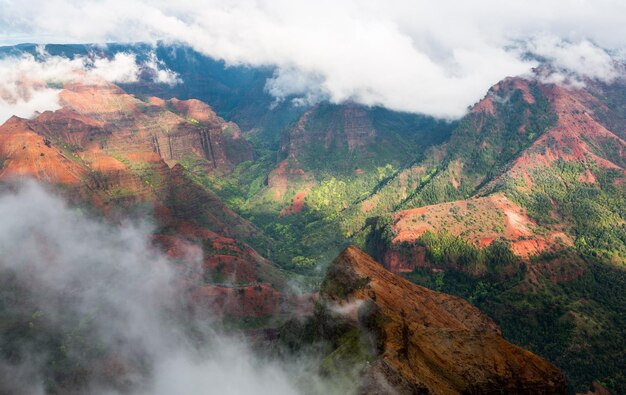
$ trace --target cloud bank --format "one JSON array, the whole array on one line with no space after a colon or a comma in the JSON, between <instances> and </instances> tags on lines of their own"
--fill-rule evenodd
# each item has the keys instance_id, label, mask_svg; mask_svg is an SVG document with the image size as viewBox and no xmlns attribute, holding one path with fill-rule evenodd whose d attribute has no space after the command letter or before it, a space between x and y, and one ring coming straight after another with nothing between
<instances>
[{"instance_id":1,"label":"cloud bank","mask_svg":"<svg viewBox=\"0 0 626 395\"><path fill-rule=\"evenodd\" d=\"M1 0L3 13L0 17L0 29L6 41L31 39L48 42L53 38L68 42L126 42L166 40L184 43L203 53L231 64L273 65L278 67L275 77L268 82L267 90L280 99L297 94L303 103L323 97L337 102L350 99L367 104L381 104L392 109L425 113L442 117L459 117L466 111L466 107L480 99L488 87L504 77L528 73L537 63L522 56L526 49L533 48L556 64L585 77L606 78L614 74L605 49L612 51L626 48L626 3L613 0L514 0L505 2L498 0L444 0L435 2L424 0L322 0L313 2L304 0L182 0L175 2L160 0L35 0L27 2ZM586 55L582 63L570 54L572 49Z\"/></svg>"},{"instance_id":2,"label":"cloud bank","mask_svg":"<svg viewBox=\"0 0 626 395\"><path fill-rule=\"evenodd\" d=\"M166 68L156 59L156 55L152 54L147 61L139 63L135 54L127 53L117 53L111 59L102 57L78 57L71 59L59 56L51 56L41 47L37 57L30 54L0 58L0 124L13 115L28 118L38 112L59 109L58 94L63 83L75 81L96 84L106 81L114 83L129 83L138 81L141 73L145 72L155 83L175 84L181 82L177 74Z\"/></svg>"},{"instance_id":3,"label":"cloud bank","mask_svg":"<svg viewBox=\"0 0 626 395\"><path fill-rule=\"evenodd\" d=\"M303 376L315 382L311 393L334 393L302 362L286 364L258 357L238 338L221 334L210 320L194 318L186 307L181 279L192 279L201 262L187 266L172 260L151 245L151 228L145 224L125 224L116 226L89 219L37 184L27 183L0 191L0 283L0 393L42 394L51 392L105 394L194 394L209 393L238 395L265 393L284 395L301 393L295 381Z\"/></svg>"}]
</instances>

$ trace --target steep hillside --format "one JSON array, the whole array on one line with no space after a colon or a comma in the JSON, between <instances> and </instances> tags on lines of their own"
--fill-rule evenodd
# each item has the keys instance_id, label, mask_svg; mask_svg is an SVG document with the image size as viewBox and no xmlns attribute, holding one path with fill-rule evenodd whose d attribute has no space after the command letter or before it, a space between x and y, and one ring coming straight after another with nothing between
<instances>
[{"instance_id":1,"label":"steep hillside","mask_svg":"<svg viewBox=\"0 0 626 395\"><path fill-rule=\"evenodd\" d=\"M595 88L569 88L511 79L496 85L460 124L448 143L419 165L404 171L361 205L361 210L373 214L383 214L373 221L367 244L385 266L417 282L468 298L502 325L505 335L562 367L577 391L582 391L593 380L600 379L619 393L624 387L622 358L624 341L623 320L625 313L619 294L623 292L626 257L624 140L620 136L621 128L613 132L603 125L619 125L620 114L612 112L619 106L593 93ZM431 164L436 164L434 169L424 175ZM385 210L376 209L384 202ZM387 215L386 210L399 210ZM542 118L548 123L536 123Z\"/></svg>"},{"instance_id":2,"label":"steep hillside","mask_svg":"<svg viewBox=\"0 0 626 395\"><path fill-rule=\"evenodd\" d=\"M290 128L283 134L278 154L279 166L269 175L270 189L283 200L286 190L300 190L306 194L310 189L312 194L305 199L305 205L321 210L346 208L353 201L374 188L377 183L394 172L419 158L426 148L445 140L450 126L426 117L392 112L379 108L368 108L352 103L337 105L322 103L309 110ZM332 196L317 196L325 194L319 189L327 186L334 180L344 184L343 190L339 190ZM284 168L288 174L301 174L300 178L286 177ZM323 201L332 198L333 202ZM293 192L286 197L292 198Z\"/></svg>"},{"instance_id":3,"label":"steep hillside","mask_svg":"<svg viewBox=\"0 0 626 395\"><path fill-rule=\"evenodd\" d=\"M401 211L391 217L388 234L393 235L389 241L394 245L415 243L427 230L436 233L448 232L477 247L485 247L498 238L504 238L517 256L527 259L547 252L564 250L575 245L580 253L600 255L616 264L623 265L626 260L626 246L622 237L625 224L622 211L625 193L624 182L626 171L623 166L625 141L595 121L592 105L599 107L603 104L583 89L569 89L552 85L536 86L548 101L557 120L555 125L543 133L535 133L525 122L518 129L519 133L537 135L534 140L496 173L484 173L480 181L472 183L476 199ZM429 188L436 188L438 180L436 175L414 197L403 204L418 205L415 201L423 201ZM474 108L474 113L493 114L493 92ZM464 161L458 167L471 170L476 174L476 163ZM457 176L463 180L471 179L469 170L461 170ZM459 181L451 177L446 188L452 191ZM520 88L517 92L522 99L528 91ZM513 86L528 87L518 80ZM449 145L459 137L455 133Z\"/></svg>"},{"instance_id":4,"label":"steep hillside","mask_svg":"<svg viewBox=\"0 0 626 395\"><path fill-rule=\"evenodd\" d=\"M30 175L51 183L77 184L87 173L87 168L75 162L62 153L53 148L49 140L32 129L26 120L17 117L13 117L0 127L0 179L6 180L15 177Z\"/></svg>"},{"instance_id":5,"label":"steep hillside","mask_svg":"<svg viewBox=\"0 0 626 395\"><path fill-rule=\"evenodd\" d=\"M362 367L359 393L384 393L393 390L403 394L425 393L434 394L471 394L503 392L514 394L537 393L567 393L564 377L559 369L539 357L504 340L497 325L477 309L462 299L423 288L387 271L366 254L355 247L348 247L332 262L322 287L317 326L327 335L332 335L337 346L324 361L322 366L329 371L341 371L347 362L359 361Z\"/></svg>"},{"instance_id":6,"label":"steep hillside","mask_svg":"<svg viewBox=\"0 0 626 395\"><path fill-rule=\"evenodd\" d=\"M60 95L60 103L63 109L52 114L43 114L41 134L49 133L51 137L64 139L64 143L69 144L76 150L87 150L91 147L97 147L119 156L157 154L171 166L177 161L188 156L194 156L206 159L210 168L228 172L239 162L252 159L253 155L249 143L242 139L240 131L235 124L227 123L213 112L209 106L197 101L188 102L175 100L166 102L157 98L144 102L126 93L115 85L102 83L97 85L86 85L74 84L66 86ZM99 126L99 130L91 130L85 127L71 128L66 122L82 123L81 117L86 117L92 121L91 127ZM72 129L72 135L68 134L68 129Z\"/></svg>"},{"instance_id":7,"label":"steep hillside","mask_svg":"<svg viewBox=\"0 0 626 395\"><path fill-rule=\"evenodd\" d=\"M527 211L503 195L498 193L484 197L420 207L415 209L401 211L392 215L392 230L395 235L391 243L396 246L403 246L400 251L407 251L407 245L415 243L418 239L432 237L449 237L458 238L474 248L484 248L496 241L507 241L512 253L521 258L526 259L551 251L559 250L573 246L572 237L562 231L541 228L527 215ZM389 248L381 259L389 265L391 270L396 272L411 271L416 267L438 267L437 263L444 263L452 268L460 269L462 257L458 257L458 261L454 259L443 259L434 256L431 263L426 254L427 246L421 246L413 250L408 248L410 255L415 256L415 260L409 262L402 258L402 252ZM478 273L487 269L483 267L468 267L463 269ZM469 258L466 264L471 265Z\"/></svg>"},{"instance_id":8,"label":"steep hillside","mask_svg":"<svg viewBox=\"0 0 626 395\"><path fill-rule=\"evenodd\" d=\"M181 213L192 215L199 221L213 221L216 230L235 232L252 238L255 228L232 212L213 194L193 185L176 165L179 160L190 157L197 157L208 161L204 172L229 172L239 161L253 159L252 147L242 138L237 126L215 115L209 106L198 101L165 101L154 98L148 102L141 101L112 84L101 83L93 85L69 84L60 94L62 108L53 112L48 111L29 121L22 120L35 135L39 135L46 148L82 172L74 181L82 181L83 189L97 197L104 204L145 199L156 199ZM10 136L18 135L9 130L12 124L8 123L1 127ZM16 151L3 153L8 158L16 157ZM27 172L37 178L36 168ZM41 155L40 161L46 160L46 155ZM13 162L5 160L7 167ZM180 198L186 193L185 199Z\"/></svg>"}]
</instances>

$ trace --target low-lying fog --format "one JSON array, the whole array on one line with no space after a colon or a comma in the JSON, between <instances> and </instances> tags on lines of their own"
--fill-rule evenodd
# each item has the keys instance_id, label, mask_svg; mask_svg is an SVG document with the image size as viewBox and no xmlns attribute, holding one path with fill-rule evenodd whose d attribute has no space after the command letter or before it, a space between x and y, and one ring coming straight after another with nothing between
<instances>
[{"instance_id":1,"label":"low-lying fog","mask_svg":"<svg viewBox=\"0 0 626 395\"><path fill-rule=\"evenodd\" d=\"M222 334L209 319L191 319L179 284L187 271L194 271L194 267L183 268L153 246L151 240L152 229L148 222L114 225L88 217L79 209L68 206L62 199L33 181L0 191L0 394L18 393L39 394L59 391L65 393L69 388L55 388L55 382L69 383L81 393L110 394L123 393L146 394L248 394L345 393L346 389L334 387L317 377L313 356L303 356L290 362L256 356L240 337Z\"/></svg>"}]
</instances>

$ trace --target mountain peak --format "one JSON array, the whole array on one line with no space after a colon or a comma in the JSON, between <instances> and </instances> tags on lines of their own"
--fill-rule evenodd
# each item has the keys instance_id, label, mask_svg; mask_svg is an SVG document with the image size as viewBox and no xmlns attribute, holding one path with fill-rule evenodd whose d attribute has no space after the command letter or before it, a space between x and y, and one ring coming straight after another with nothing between
<instances>
[{"instance_id":1,"label":"mountain peak","mask_svg":"<svg viewBox=\"0 0 626 395\"><path fill-rule=\"evenodd\" d=\"M4 124L0 125L2 127L5 129L20 127L28 128L28 122L26 119L13 115L7 120L6 120Z\"/></svg>"}]
</instances>

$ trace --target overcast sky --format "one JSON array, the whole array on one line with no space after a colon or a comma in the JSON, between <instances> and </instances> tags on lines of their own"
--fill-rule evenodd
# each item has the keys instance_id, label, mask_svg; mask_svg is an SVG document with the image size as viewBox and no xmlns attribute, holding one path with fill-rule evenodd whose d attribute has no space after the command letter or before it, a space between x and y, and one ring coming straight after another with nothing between
<instances>
[{"instance_id":1,"label":"overcast sky","mask_svg":"<svg viewBox=\"0 0 626 395\"><path fill-rule=\"evenodd\" d=\"M548 59L565 73L575 73L580 76L610 80L619 74L606 50L614 56L626 47L626 1L620 0L347 0L208 0L204 1L124 0L82 1L60 0L0 0L0 42L11 44L22 42L127 42L164 40L185 43L205 54L224 60L230 64L273 65L278 67L277 75L267 85L268 90L279 99L292 94L300 95L306 100L325 98L338 102L350 99L366 104L381 104L393 109L430 114L438 117L455 118L463 115L468 106L479 100L490 86L505 77L529 73L536 63L521 57L527 49Z\"/></svg>"}]
</instances>

